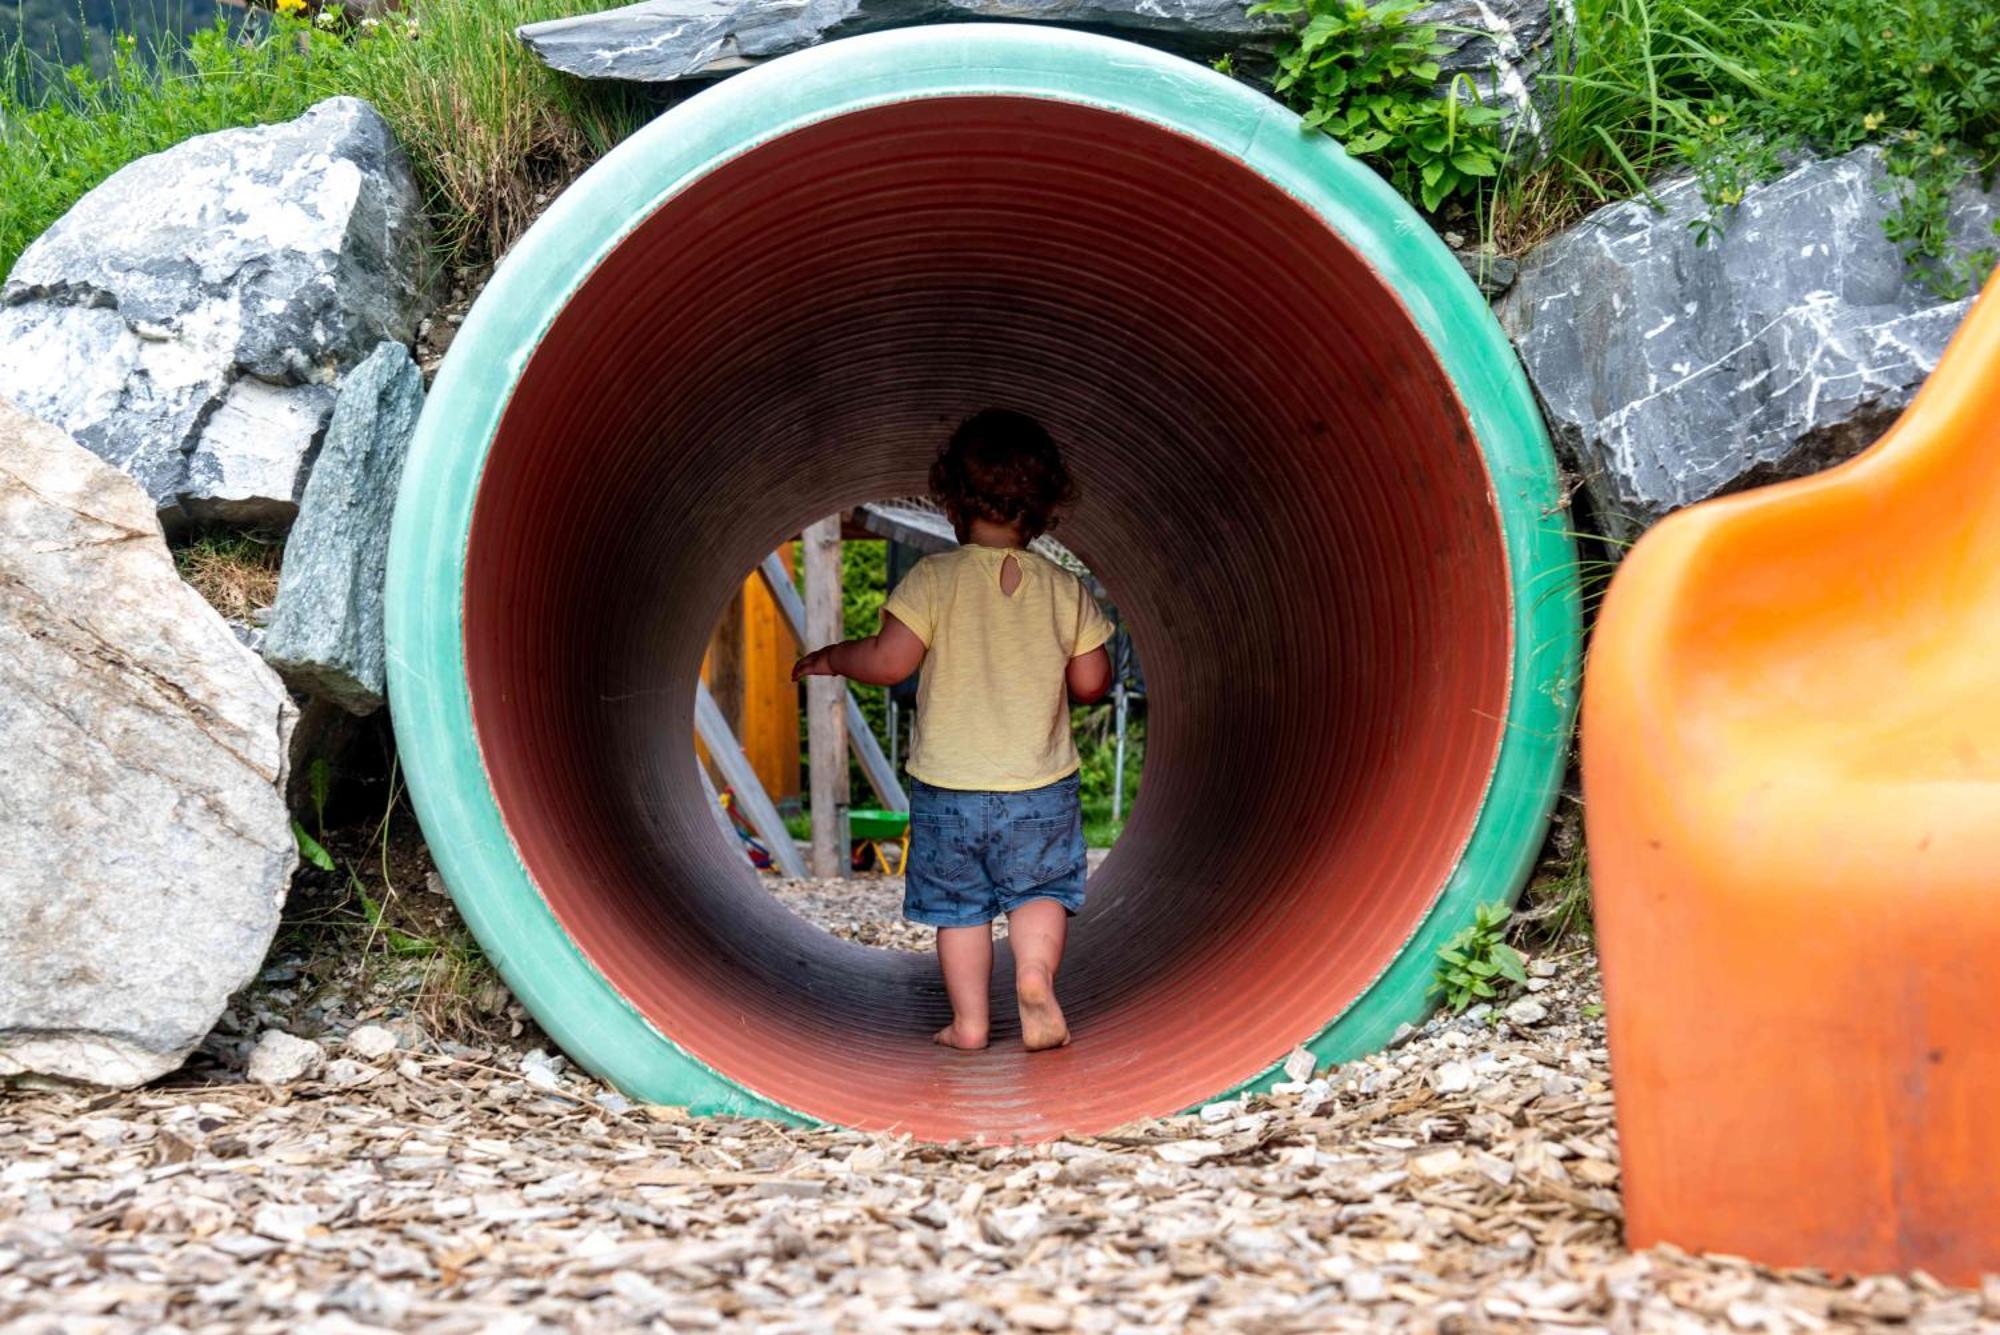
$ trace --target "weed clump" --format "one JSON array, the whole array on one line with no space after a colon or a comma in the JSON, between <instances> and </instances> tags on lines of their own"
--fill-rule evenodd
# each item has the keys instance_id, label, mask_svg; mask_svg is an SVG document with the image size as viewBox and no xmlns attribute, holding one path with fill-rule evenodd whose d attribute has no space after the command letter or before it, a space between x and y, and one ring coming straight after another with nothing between
<instances>
[{"instance_id":1,"label":"weed clump","mask_svg":"<svg viewBox=\"0 0 2000 1335\"><path fill-rule=\"evenodd\" d=\"M1474 921L1459 931L1438 951L1435 976L1429 993L1442 996L1443 1004L1454 1013L1462 1012L1476 1001L1497 999L1503 985L1525 986L1528 977L1524 958L1503 940L1511 910L1501 902L1476 906Z\"/></svg>"},{"instance_id":2,"label":"weed clump","mask_svg":"<svg viewBox=\"0 0 2000 1335\"><path fill-rule=\"evenodd\" d=\"M1417 0L1387 0L1371 5L1342 0L1264 0L1248 9L1250 15L1275 14L1294 19L1300 30L1280 51L1273 90L1303 109L1305 126L1329 133L1353 155L1375 163L1400 193L1434 214L1449 200L1477 195L1481 183L1496 177L1505 158L1498 136L1499 111L1485 105L1469 77L1455 78L1443 96L1435 93L1444 47L1437 27L1411 21Z\"/></svg>"},{"instance_id":3,"label":"weed clump","mask_svg":"<svg viewBox=\"0 0 2000 1335\"><path fill-rule=\"evenodd\" d=\"M283 547L283 537L260 531L203 530L174 549L176 567L183 580L195 588L209 604L229 620L246 621L258 610L270 608L276 601Z\"/></svg>"}]
</instances>

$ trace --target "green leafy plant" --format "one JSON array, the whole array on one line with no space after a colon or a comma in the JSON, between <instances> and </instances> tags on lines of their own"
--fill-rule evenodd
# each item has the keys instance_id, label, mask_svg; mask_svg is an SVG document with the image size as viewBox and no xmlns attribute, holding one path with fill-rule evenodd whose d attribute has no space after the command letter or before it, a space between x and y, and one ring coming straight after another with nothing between
<instances>
[{"instance_id":1,"label":"green leafy plant","mask_svg":"<svg viewBox=\"0 0 2000 1335\"><path fill-rule=\"evenodd\" d=\"M1329 133L1351 153L1375 163L1399 191L1433 213L1454 197L1473 194L1498 173L1505 157L1497 135L1498 111L1484 105L1470 80L1460 75L1441 97L1436 90L1443 48L1436 27L1410 21L1417 0L1386 0L1372 5L1348 0L1263 0L1248 13L1281 15L1298 22L1298 32L1279 50L1274 90L1302 110L1305 126Z\"/></svg>"},{"instance_id":2,"label":"green leafy plant","mask_svg":"<svg viewBox=\"0 0 2000 1335\"><path fill-rule=\"evenodd\" d=\"M353 893L372 935L379 933L393 953L426 956L444 949L439 942L398 929L388 920L382 899L376 896L354 866L336 859L326 846L325 808L331 789L332 768L323 757L313 759L308 769L308 795L313 808L315 832L308 832L300 820L292 820L292 830L302 858L313 867L345 877L348 889ZM392 761L387 806L370 840L370 846L379 845L380 873L384 893L393 897L395 890L389 875L389 827L402 790L396 764Z\"/></svg>"},{"instance_id":3,"label":"green leafy plant","mask_svg":"<svg viewBox=\"0 0 2000 1335\"><path fill-rule=\"evenodd\" d=\"M325 833L325 807L330 791L332 770L324 757L317 757L308 766L308 791L315 818L315 832L310 834L296 818L292 822L292 828L301 856L311 865L329 873L336 870L336 863L324 845Z\"/></svg>"},{"instance_id":4,"label":"green leafy plant","mask_svg":"<svg viewBox=\"0 0 2000 1335\"><path fill-rule=\"evenodd\" d=\"M1500 984L1526 985L1527 977L1524 958L1502 939L1511 912L1505 905L1494 903L1477 906L1473 922L1458 932L1437 951L1436 974L1429 993L1443 996L1444 1004L1456 1014L1476 1001L1498 997Z\"/></svg>"}]
</instances>

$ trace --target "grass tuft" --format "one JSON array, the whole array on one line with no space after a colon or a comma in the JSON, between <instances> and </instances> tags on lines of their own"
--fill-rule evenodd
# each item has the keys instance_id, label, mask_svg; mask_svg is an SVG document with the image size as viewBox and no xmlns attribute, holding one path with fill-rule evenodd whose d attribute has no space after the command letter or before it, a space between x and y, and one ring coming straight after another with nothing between
<instances>
[{"instance_id":1,"label":"grass tuft","mask_svg":"<svg viewBox=\"0 0 2000 1335\"><path fill-rule=\"evenodd\" d=\"M302 858L281 918L277 953L298 955L320 982L409 1009L432 1036L473 1043L491 1041L515 1024L504 985L444 891L408 800L398 766L391 760L380 812L363 814L349 807L336 825L327 824L334 770L320 757L308 765L309 822L293 822Z\"/></svg>"},{"instance_id":2,"label":"grass tuft","mask_svg":"<svg viewBox=\"0 0 2000 1335\"><path fill-rule=\"evenodd\" d=\"M284 539L261 531L202 531L173 551L178 572L204 599L227 619L246 621L254 611L271 607L276 601Z\"/></svg>"},{"instance_id":3,"label":"grass tuft","mask_svg":"<svg viewBox=\"0 0 2000 1335\"><path fill-rule=\"evenodd\" d=\"M401 11L362 24L342 39L315 35L321 47L337 42L344 50L331 67L343 90L367 98L393 125L428 195L440 249L447 260L494 259L532 222L545 198L642 124L654 110L648 95L626 86L577 80L547 69L513 36L522 24L613 6L623 0L408 0Z\"/></svg>"},{"instance_id":4,"label":"grass tuft","mask_svg":"<svg viewBox=\"0 0 2000 1335\"><path fill-rule=\"evenodd\" d=\"M1514 913L1509 934L1518 944L1538 954L1560 951L1588 943L1593 935L1590 874L1580 798L1572 791L1565 792L1552 819L1549 836L1541 857Z\"/></svg>"},{"instance_id":5,"label":"grass tuft","mask_svg":"<svg viewBox=\"0 0 2000 1335\"><path fill-rule=\"evenodd\" d=\"M1518 254L1606 201L1649 196L1647 182L1666 168L1692 168L1710 209L1693 227L1704 244L1725 232L1747 186L1778 172L1787 154L1802 149L1838 155L1868 142L1881 147L1895 184L1896 206L1885 228L1922 280L1945 297L1963 292L1995 261L1991 248L1955 246L1946 225L1948 195L1969 176L1989 181L2000 162L2000 13L1983 0L1913 0L1887 9L1871 0L1804 0L1778 11L1758 0L1578 0L1573 22L1560 24L1546 82L1555 92L1544 153L1503 173L1486 205L1486 225L1499 248Z\"/></svg>"}]
</instances>

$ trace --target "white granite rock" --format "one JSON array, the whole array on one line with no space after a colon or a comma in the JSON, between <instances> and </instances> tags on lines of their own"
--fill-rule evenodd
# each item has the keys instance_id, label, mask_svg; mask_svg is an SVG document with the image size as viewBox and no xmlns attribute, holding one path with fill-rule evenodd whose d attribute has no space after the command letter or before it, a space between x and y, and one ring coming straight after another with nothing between
<instances>
[{"instance_id":1,"label":"white granite rock","mask_svg":"<svg viewBox=\"0 0 2000 1335\"><path fill-rule=\"evenodd\" d=\"M231 994L256 973L269 946L297 856L283 795L287 738L297 714L281 682L177 574L151 501L135 482L54 429L0 399L0 1076L27 1072L110 1085L136 1085L175 1068L210 1029Z\"/></svg>"}]
</instances>

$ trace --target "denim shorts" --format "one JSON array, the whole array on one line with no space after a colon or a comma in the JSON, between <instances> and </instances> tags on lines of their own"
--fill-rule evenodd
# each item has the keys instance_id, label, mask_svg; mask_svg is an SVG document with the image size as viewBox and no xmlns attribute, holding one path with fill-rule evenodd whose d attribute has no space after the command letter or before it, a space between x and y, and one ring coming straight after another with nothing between
<instances>
[{"instance_id":1,"label":"denim shorts","mask_svg":"<svg viewBox=\"0 0 2000 1335\"><path fill-rule=\"evenodd\" d=\"M911 838L906 877L904 916L912 921L941 928L983 925L1035 898L1055 899L1072 915L1082 906L1087 862L1076 773L1045 786L1018 792L943 789L911 778Z\"/></svg>"}]
</instances>

